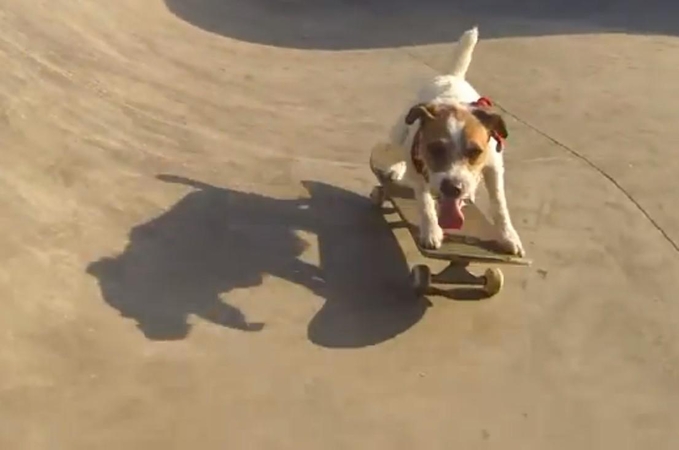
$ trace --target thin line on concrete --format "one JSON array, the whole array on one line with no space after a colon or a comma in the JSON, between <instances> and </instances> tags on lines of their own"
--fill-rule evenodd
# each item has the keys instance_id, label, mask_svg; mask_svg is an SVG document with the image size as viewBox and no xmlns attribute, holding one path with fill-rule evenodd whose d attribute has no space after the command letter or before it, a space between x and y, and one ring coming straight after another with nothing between
<instances>
[{"instance_id":1,"label":"thin line on concrete","mask_svg":"<svg viewBox=\"0 0 679 450\"><path fill-rule=\"evenodd\" d=\"M679 245L635 198L611 175L587 157L544 131L513 113L497 102L494 102L501 110L522 124L534 131L574 157L583 162L606 179L628 199L642 214L662 236L677 253L679 253ZM403 52L413 59L425 65L437 73L444 73L405 48L403 48Z\"/></svg>"},{"instance_id":2,"label":"thin line on concrete","mask_svg":"<svg viewBox=\"0 0 679 450\"><path fill-rule=\"evenodd\" d=\"M583 162L606 179L624 195L644 216L672 247L679 254L679 245L650 214L633 196L630 192L626 189L611 175L587 157L579 152L528 122L500 105L496 101L496 105L507 114L559 147Z\"/></svg>"}]
</instances>

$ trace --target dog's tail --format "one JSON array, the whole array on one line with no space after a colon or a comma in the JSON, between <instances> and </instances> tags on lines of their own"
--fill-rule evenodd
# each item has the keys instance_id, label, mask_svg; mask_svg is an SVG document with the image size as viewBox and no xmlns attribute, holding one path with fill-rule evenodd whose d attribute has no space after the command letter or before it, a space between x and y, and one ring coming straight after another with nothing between
<instances>
[{"instance_id":1,"label":"dog's tail","mask_svg":"<svg viewBox=\"0 0 679 450\"><path fill-rule=\"evenodd\" d=\"M453 66L450 74L462 78L464 78L471 63L473 51L478 41L478 27L474 27L474 28L467 30L458 40L455 50Z\"/></svg>"}]
</instances>

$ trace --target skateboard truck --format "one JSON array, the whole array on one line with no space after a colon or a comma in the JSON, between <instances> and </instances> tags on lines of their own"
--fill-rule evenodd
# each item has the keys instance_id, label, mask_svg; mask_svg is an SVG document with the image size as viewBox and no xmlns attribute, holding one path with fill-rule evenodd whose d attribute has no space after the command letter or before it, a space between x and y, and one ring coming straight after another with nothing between
<instances>
[{"instance_id":1,"label":"skateboard truck","mask_svg":"<svg viewBox=\"0 0 679 450\"><path fill-rule=\"evenodd\" d=\"M504 282L504 276L501 270L497 268L488 268L483 275L479 276L475 275L468 270L469 263L459 262L450 262L444 269L437 273L432 274L429 266L421 264L414 266L410 273L410 282L411 286L417 295L420 296L430 293L432 283L439 284L452 284L459 285L480 286L488 297L494 296L502 289Z\"/></svg>"}]
</instances>

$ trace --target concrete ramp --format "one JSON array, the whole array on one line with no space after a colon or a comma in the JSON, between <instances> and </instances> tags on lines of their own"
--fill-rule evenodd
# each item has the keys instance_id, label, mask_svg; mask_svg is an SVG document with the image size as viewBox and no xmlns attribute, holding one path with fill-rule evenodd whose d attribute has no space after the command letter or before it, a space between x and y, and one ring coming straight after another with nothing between
<instances>
[{"instance_id":1,"label":"concrete ramp","mask_svg":"<svg viewBox=\"0 0 679 450\"><path fill-rule=\"evenodd\" d=\"M1 450L256 449L670 449L678 448L679 386L679 209L677 80L679 49L672 4L623 2L577 2L565 9L554 2L519 2L512 9L495 2L399 2L218 0L0 1L0 435ZM456 36L477 22L482 36L469 75L476 86L505 109L510 132L507 154L509 204L534 267L506 269L506 288L489 301L466 301L463 290L449 298L415 299L407 287L407 270L419 257L406 232L374 212L367 197L374 182L367 163L371 146L381 140L422 79L446 69Z\"/></svg>"}]
</instances>

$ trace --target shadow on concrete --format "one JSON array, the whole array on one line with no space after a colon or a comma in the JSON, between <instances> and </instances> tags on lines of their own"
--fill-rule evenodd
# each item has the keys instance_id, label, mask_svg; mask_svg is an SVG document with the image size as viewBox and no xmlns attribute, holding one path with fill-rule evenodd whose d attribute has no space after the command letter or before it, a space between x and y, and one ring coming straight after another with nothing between
<instances>
[{"instance_id":1,"label":"shadow on concrete","mask_svg":"<svg viewBox=\"0 0 679 450\"><path fill-rule=\"evenodd\" d=\"M482 38L614 32L638 34L658 34L677 35L679 31L679 2L671 0L514 0L293 0L165 0L168 9L180 18L204 30L239 40L279 47L335 50L381 48L454 42L462 31L475 24L481 25Z\"/></svg>"},{"instance_id":2,"label":"shadow on concrete","mask_svg":"<svg viewBox=\"0 0 679 450\"><path fill-rule=\"evenodd\" d=\"M304 182L310 198L283 200L216 187L176 176L160 175L162 181L186 185L195 189L162 215L132 229L127 247L120 255L92 263L86 271L97 278L105 301L126 317L133 319L147 338L155 340L172 340L185 338L190 331L189 316L194 315L226 327L252 332L261 331L266 324L249 321L240 310L228 304L228 294L235 289L257 287L265 276L277 277L305 287L324 299L325 303L307 327L309 339L319 345L329 347L359 347L379 343L405 331L420 320L428 305L427 300L416 300L407 285L408 267L397 241L365 197L320 182ZM296 233L299 229L317 235L321 262L318 267L299 259L307 245ZM282 301L274 296L270 301Z\"/></svg>"}]
</instances>

